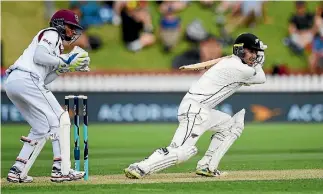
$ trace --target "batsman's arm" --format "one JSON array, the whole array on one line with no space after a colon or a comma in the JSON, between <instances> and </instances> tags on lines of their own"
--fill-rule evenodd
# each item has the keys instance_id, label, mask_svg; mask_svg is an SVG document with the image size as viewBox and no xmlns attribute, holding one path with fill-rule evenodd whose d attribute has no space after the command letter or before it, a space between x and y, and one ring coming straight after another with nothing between
<instances>
[{"instance_id":1,"label":"batsman's arm","mask_svg":"<svg viewBox=\"0 0 323 194\"><path fill-rule=\"evenodd\" d=\"M245 83L250 85L251 84L262 84L266 82L266 77L261 65L257 65L255 68L255 72L254 76L251 77L245 81Z\"/></svg>"},{"instance_id":2,"label":"batsman's arm","mask_svg":"<svg viewBox=\"0 0 323 194\"><path fill-rule=\"evenodd\" d=\"M216 64L223 59L229 56L224 56L226 57L223 57L211 60L204 62L193 64L191 65L187 65L179 67L179 70L184 71L196 71L208 69L215 65Z\"/></svg>"},{"instance_id":3,"label":"batsman's arm","mask_svg":"<svg viewBox=\"0 0 323 194\"><path fill-rule=\"evenodd\" d=\"M258 51L258 57L261 57L261 61L259 62L258 63L254 68L255 71L253 76L248 79L247 78L246 85L257 84L262 84L266 82L266 77L262 67L263 67L265 60L265 53L262 51ZM265 45L266 47L264 48L267 48L267 46Z\"/></svg>"}]
</instances>

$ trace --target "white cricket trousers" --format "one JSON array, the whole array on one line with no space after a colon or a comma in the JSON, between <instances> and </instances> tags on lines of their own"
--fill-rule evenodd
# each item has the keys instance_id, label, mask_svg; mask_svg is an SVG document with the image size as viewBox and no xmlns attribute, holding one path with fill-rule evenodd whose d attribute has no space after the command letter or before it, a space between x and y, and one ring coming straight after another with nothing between
<instances>
[{"instance_id":1,"label":"white cricket trousers","mask_svg":"<svg viewBox=\"0 0 323 194\"><path fill-rule=\"evenodd\" d=\"M178 115L179 125L177 129L170 145L171 147L186 146L194 146L197 142L200 137L208 130L216 132L222 130L230 129L232 125L232 121L231 116L227 114L220 111L208 108L205 107L196 101L189 99L184 99L181 103L178 110Z\"/></svg>"},{"instance_id":2,"label":"white cricket trousers","mask_svg":"<svg viewBox=\"0 0 323 194\"><path fill-rule=\"evenodd\" d=\"M15 70L10 73L6 81L5 86L6 93L9 98L18 109L24 118L29 124L32 128L30 132L36 136L41 137L48 133L49 131L53 132L58 129L60 124L59 120L61 115L64 111L63 109L53 94L45 87L43 82L36 76L30 73L19 70Z\"/></svg>"}]
</instances>

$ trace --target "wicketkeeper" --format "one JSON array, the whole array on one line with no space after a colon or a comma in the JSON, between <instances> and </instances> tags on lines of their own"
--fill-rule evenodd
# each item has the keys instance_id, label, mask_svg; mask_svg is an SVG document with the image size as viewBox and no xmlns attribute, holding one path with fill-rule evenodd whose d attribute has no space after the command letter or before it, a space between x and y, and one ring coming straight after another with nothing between
<instances>
[{"instance_id":1,"label":"wicketkeeper","mask_svg":"<svg viewBox=\"0 0 323 194\"><path fill-rule=\"evenodd\" d=\"M215 60L210 66L209 62L202 63L181 67L182 70L189 69L194 70L211 68L205 72L197 82L193 84L182 100L178 110L178 115L179 125L173 138L169 146L155 150L149 157L137 163L132 164L124 170L126 177L131 178L141 178L169 167L186 161L197 153L198 149L195 145L203 133L208 130L213 131L210 145L204 156L198 163L196 169L196 174L204 176L208 176L212 177L221 175L221 171L218 170L218 166L221 159L231 146L242 134L244 127L244 120L245 110L243 109L233 116L229 115L214 109L217 105L237 91L242 85L263 84L266 80L265 74L262 68L265 59L264 50L268 47L256 36L249 33L245 33L238 36L233 47L233 55Z\"/></svg>"},{"instance_id":2,"label":"wicketkeeper","mask_svg":"<svg viewBox=\"0 0 323 194\"><path fill-rule=\"evenodd\" d=\"M80 179L84 176L84 172L75 171L71 169L70 158L70 122L69 113L63 110L61 106L52 93L45 86L51 82L60 75L64 73L78 71L89 72L89 67L90 59L87 52L77 46L68 54L62 54L64 49L62 40L68 43L74 42L82 33L82 28L79 24L78 16L69 10L58 10L52 17L50 21L50 27L39 31L30 44L16 61L7 71L8 77L5 84L5 89L8 96L13 103L19 110L31 127L30 132L26 137L21 137L23 146L14 164L10 169L7 178L8 182L32 182L33 178L28 176L28 172L48 139L52 141L54 159L51 174L51 181L56 182L70 181Z\"/></svg>"}]
</instances>

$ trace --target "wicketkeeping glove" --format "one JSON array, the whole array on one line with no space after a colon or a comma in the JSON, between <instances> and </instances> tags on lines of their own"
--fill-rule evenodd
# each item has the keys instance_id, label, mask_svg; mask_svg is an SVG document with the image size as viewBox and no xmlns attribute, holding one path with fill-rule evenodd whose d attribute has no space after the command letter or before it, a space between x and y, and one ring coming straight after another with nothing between
<instances>
[{"instance_id":1,"label":"wicketkeeping glove","mask_svg":"<svg viewBox=\"0 0 323 194\"><path fill-rule=\"evenodd\" d=\"M63 54L59 56L59 64L57 68L56 72L58 75L69 72L69 69L68 64L65 63L65 61L67 61L69 57L69 55L67 54Z\"/></svg>"},{"instance_id":2,"label":"wicketkeeping glove","mask_svg":"<svg viewBox=\"0 0 323 194\"><path fill-rule=\"evenodd\" d=\"M87 52L82 49L79 47L74 47L74 49L68 54L66 54L60 55L60 64L59 64L56 72L59 74L63 73L70 72L80 71L85 72L89 71L89 67L88 66L90 63L90 59Z\"/></svg>"},{"instance_id":3,"label":"wicketkeeping glove","mask_svg":"<svg viewBox=\"0 0 323 194\"><path fill-rule=\"evenodd\" d=\"M87 56L88 56L88 52L83 49L82 48L78 46L74 46L73 50L68 54L71 55L77 53L85 53L86 55Z\"/></svg>"},{"instance_id":4,"label":"wicketkeeping glove","mask_svg":"<svg viewBox=\"0 0 323 194\"><path fill-rule=\"evenodd\" d=\"M90 68L88 67L90 63L90 59L88 55L88 52L81 48L82 47L76 46L75 46L71 52L70 53L70 54L79 53L85 53L87 57L85 57L83 61L84 63L84 65L83 66L79 66L75 68L75 71L87 72L90 71Z\"/></svg>"}]
</instances>

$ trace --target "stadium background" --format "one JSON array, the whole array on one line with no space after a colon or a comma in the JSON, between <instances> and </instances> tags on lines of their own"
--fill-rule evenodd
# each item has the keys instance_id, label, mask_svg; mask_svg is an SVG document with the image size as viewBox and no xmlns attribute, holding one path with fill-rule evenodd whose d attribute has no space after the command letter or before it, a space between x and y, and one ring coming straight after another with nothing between
<instances>
[{"instance_id":1,"label":"stadium background","mask_svg":"<svg viewBox=\"0 0 323 194\"><path fill-rule=\"evenodd\" d=\"M2 87L1 96L1 188L4 192L23 193L52 193L61 188L62 193L82 191L102 193L146 193L182 193L195 192L212 193L216 187L218 192L249 193L254 192L259 193L265 190L271 192L322 192L322 181L316 177L300 179L265 181L260 178L254 181L238 180L234 182L212 182L185 184L178 183L168 184L157 183L150 185L107 185L94 181L102 175L120 174L126 166L147 156L156 148L166 146L177 128L176 113L180 101L192 82L202 74L196 73L185 74L171 69L171 62L174 57L191 46L187 41L181 41L172 53L166 54L162 52L159 44L154 45L135 54L127 51L120 40L120 26L103 25L90 28L87 32L100 36L104 42L102 48L96 51L90 51L92 72L88 74L75 73L61 77L49 86L63 106L63 96L67 94L85 94L89 96L89 156L91 177L94 185L31 185L27 187L4 184L4 179L20 148L19 137L27 134L29 127L9 100ZM300 57L292 53L282 42L287 33L288 20L294 9L294 2L274 2L266 3L270 24L259 23L253 28L242 27L233 32L232 37L246 31L257 34L269 47L265 64L268 80L265 85L244 88L221 104L217 108L232 115L243 107L247 109L246 128L242 136L229 151L220 165L221 169L232 171L253 170L307 170L314 169L322 175L323 154L323 75L308 75L307 55ZM16 60L36 33L47 25L45 17L45 6L43 2L1 2L2 81L6 80L3 71ZM179 13L184 27L197 17L208 31L218 36L218 29L214 22L214 13L201 7L199 2L192 2L185 10ZM199 154L186 163L164 171L178 173L193 172L197 161L207 149L211 133L207 132L198 142ZM51 158L51 146L48 142L31 171L32 176L48 176L50 172ZM286 64L291 71L290 75L272 75L274 64ZM149 2L154 27L158 28L159 17L157 5L153 2ZM70 2L55 2L55 8L67 8ZM309 10L314 11L319 2L308 2ZM223 51L230 53L231 46L225 46Z\"/></svg>"}]
</instances>

